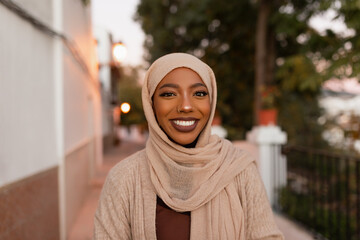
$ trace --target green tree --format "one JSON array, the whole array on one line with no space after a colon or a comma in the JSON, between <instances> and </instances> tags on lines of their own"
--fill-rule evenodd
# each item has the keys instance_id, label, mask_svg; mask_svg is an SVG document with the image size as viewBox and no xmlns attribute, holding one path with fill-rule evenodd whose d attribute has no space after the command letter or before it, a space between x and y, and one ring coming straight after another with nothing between
<instances>
[{"instance_id":1,"label":"green tree","mask_svg":"<svg viewBox=\"0 0 360 240\"><path fill-rule=\"evenodd\" d=\"M180 51L191 53L199 57L212 67L217 77L219 95L218 102L218 109L223 118L223 122L229 131L229 135L234 138L242 138L247 130L251 129L252 123L253 82L254 68L253 62L254 44L254 36L253 31L255 27L256 9L249 1L226 1L216 0L184 1L142 0L139 5L136 18L141 24L146 35L145 46L148 52L146 59L150 62L167 53Z\"/></svg>"},{"instance_id":2,"label":"green tree","mask_svg":"<svg viewBox=\"0 0 360 240\"><path fill-rule=\"evenodd\" d=\"M273 0L230 0L226 1L214 0L141 0L135 17L140 23L146 35L145 46L147 50L146 59L150 62L167 53L179 51L192 53L208 63L213 69L217 77L219 96L218 103L219 111L223 118L223 123L228 130L230 138L243 138L246 132L250 130L254 121L253 113L256 93L259 93L260 85L272 85L277 87L282 94L278 101L278 105L280 109L280 123L294 143L298 144L313 143L321 140L319 127L316 123L320 110L317 105L317 97L322 81L329 78L335 71L333 56L340 51L343 43L343 38L329 30L321 34L310 27L308 23L312 16L322 13L331 7L336 10L336 0ZM255 81L259 76L256 70L261 72L261 82ZM320 71L319 66L324 62L325 67ZM304 137L302 133L312 132ZM296 115L292 115L294 111L298 111Z\"/></svg>"},{"instance_id":3,"label":"green tree","mask_svg":"<svg viewBox=\"0 0 360 240\"><path fill-rule=\"evenodd\" d=\"M342 40L340 45L331 57L330 62L330 71L336 76L340 78L347 77L356 77L360 81L359 75L360 73L360 34L360 20L359 22L360 14L360 2L355 0L338 0L336 9L338 13L336 17L338 19L343 19L347 29L345 36L342 36Z\"/></svg>"},{"instance_id":4,"label":"green tree","mask_svg":"<svg viewBox=\"0 0 360 240\"><path fill-rule=\"evenodd\" d=\"M300 1L276 1L271 2L267 34L267 42L273 44L273 46L268 46L267 63L266 70L266 77L263 81L265 85L276 85L281 91L281 97L278 102L279 114L279 123L288 135L290 144L297 144L314 147L325 147L326 145L321 136L322 128L317 124L317 120L321 115L321 109L319 108L317 98L320 92L321 83L326 79L325 71L319 71L318 66L321 61L326 61L328 52L334 48L330 48L329 41L338 42L337 37L329 31L322 35L310 27L308 22L314 15L322 13L327 10L331 1Z\"/></svg>"}]
</instances>

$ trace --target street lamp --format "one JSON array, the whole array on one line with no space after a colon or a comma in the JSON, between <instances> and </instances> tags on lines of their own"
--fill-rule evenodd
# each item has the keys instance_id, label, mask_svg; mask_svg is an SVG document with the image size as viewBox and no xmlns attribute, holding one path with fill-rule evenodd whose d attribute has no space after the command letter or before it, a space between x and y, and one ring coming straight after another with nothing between
<instances>
[{"instance_id":1,"label":"street lamp","mask_svg":"<svg viewBox=\"0 0 360 240\"><path fill-rule=\"evenodd\" d=\"M107 62L100 61L98 62L98 66L99 70L103 68L103 67L118 68L119 68L120 64L124 61L127 55L127 48L125 44L121 42L116 42L118 43L113 43L111 47L111 57L109 61Z\"/></svg>"},{"instance_id":2,"label":"street lamp","mask_svg":"<svg viewBox=\"0 0 360 240\"><path fill-rule=\"evenodd\" d=\"M119 43L115 43L113 46L112 52L113 58L117 63L122 63L126 57L127 53L127 49L125 45L121 42L117 42Z\"/></svg>"}]
</instances>

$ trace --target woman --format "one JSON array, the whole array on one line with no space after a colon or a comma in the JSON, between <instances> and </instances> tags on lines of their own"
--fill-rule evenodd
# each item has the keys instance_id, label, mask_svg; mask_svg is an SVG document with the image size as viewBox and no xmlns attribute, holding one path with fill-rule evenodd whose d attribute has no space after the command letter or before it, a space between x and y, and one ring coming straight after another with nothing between
<instances>
[{"instance_id":1,"label":"woman","mask_svg":"<svg viewBox=\"0 0 360 240\"><path fill-rule=\"evenodd\" d=\"M228 239L284 239L274 223L271 210L253 158L234 146L228 141L210 134L211 126L215 111L217 94L215 76L210 67L195 57L182 53L174 53L162 57L153 63L146 74L142 92L143 107L149 126L149 138L145 148L117 164L110 172L105 183L95 217L95 239Z\"/></svg>"}]
</instances>

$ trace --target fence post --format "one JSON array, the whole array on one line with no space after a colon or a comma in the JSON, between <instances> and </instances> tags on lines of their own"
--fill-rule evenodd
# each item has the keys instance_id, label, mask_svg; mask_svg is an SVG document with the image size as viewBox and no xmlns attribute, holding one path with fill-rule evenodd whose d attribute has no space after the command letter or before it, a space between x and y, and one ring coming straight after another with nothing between
<instances>
[{"instance_id":1,"label":"fence post","mask_svg":"<svg viewBox=\"0 0 360 240\"><path fill-rule=\"evenodd\" d=\"M268 197L271 204L273 207L277 203L278 197L277 190L281 187L286 185L286 177L287 173L286 160L285 156L282 156L281 151L281 145L287 143L287 134L281 130L278 126L269 125L267 126L255 126L251 131L247 133L247 141L256 144L258 147L258 155L259 157L258 162L260 174L263 180Z\"/></svg>"}]
</instances>

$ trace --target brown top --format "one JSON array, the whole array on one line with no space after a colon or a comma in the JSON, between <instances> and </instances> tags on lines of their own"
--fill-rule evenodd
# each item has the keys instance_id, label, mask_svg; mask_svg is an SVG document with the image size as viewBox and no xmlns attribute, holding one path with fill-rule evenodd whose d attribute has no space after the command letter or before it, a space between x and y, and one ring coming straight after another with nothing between
<instances>
[{"instance_id":1,"label":"brown top","mask_svg":"<svg viewBox=\"0 0 360 240\"><path fill-rule=\"evenodd\" d=\"M161 198L157 197L156 214L156 235L158 240L166 240L170 239L175 240L190 240L190 212L177 212L173 210L164 203Z\"/></svg>"}]
</instances>

